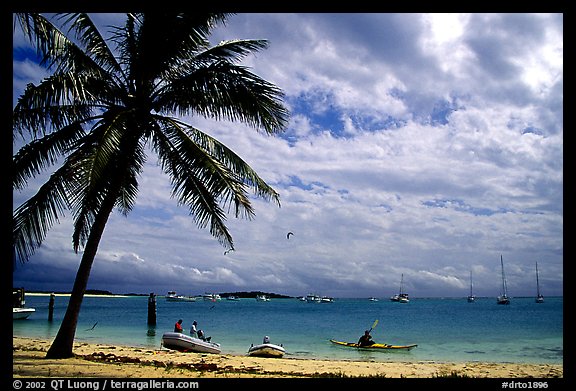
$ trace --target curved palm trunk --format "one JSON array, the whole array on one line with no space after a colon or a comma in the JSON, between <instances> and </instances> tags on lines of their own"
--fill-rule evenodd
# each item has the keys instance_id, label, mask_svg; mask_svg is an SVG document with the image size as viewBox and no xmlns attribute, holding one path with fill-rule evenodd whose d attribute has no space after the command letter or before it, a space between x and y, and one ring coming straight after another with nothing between
<instances>
[{"instance_id":1,"label":"curved palm trunk","mask_svg":"<svg viewBox=\"0 0 576 391\"><path fill-rule=\"evenodd\" d=\"M115 197L110 197L103 203L102 208L97 216L91 229L77 273L66 312L56 337L46 355L46 358L68 358L73 356L73 346L77 324L81 306L86 289L91 269L97 252L98 246L104 231L106 224L114 206L114 201Z\"/></svg>"}]
</instances>

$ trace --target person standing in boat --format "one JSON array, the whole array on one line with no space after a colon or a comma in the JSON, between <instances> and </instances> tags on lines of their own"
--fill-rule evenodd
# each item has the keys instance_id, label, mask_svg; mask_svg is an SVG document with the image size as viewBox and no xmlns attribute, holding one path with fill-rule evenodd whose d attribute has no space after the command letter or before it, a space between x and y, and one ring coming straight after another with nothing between
<instances>
[{"instance_id":1,"label":"person standing in boat","mask_svg":"<svg viewBox=\"0 0 576 391\"><path fill-rule=\"evenodd\" d=\"M269 336L264 336L263 340L263 344L268 344L270 343L270 339Z\"/></svg>"},{"instance_id":2,"label":"person standing in boat","mask_svg":"<svg viewBox=\"0 0 576 391\"><path fill-rule=\"evenodd\" d=\"M194 320L190 329L190 335L193 337L197 338L198 336L197 325L197 321Z\"/></svg>"},{"instance_id":3,"label":"person standing in boat","mask_svg":"<svg viewBox=\"0 0 576 391\"><path fill-rule=\"evenodd\" d=\"M372 341L372 337L369 330L365 330L364 335L360 337L360 338L358 341L358 346L360 347L364 347L373 345L376 342Z\"/></svg>"},{"instance_id":4,"label":"person standing in boat","mask_svg":"<svg viewBox=\"0 0 576 391\"><path fill-rule=\"evenodd\" d=\"M174 332L181 333L183 332L182 324L183 320L181 319L179 319L175 324L174 328Z\"/></svg>"}]
</instances>

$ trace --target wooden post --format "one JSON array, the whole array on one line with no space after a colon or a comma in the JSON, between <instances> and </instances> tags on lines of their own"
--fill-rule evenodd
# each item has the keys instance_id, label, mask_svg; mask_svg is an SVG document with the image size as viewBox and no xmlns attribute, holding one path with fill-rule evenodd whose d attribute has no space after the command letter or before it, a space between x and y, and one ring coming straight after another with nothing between
<instances>
[{"instance_id":1,"label":"wooden post","mask_svg":"<svg viewBox=\"0 0 576 391\"><path fill-rule=\"evenodd\" d=\"M155 326L156 324L156 297L154 293L152 292L149 297L148 302L148 325L152 325Z\"/></svg>"},{"instance_id":2,"label":"wooden post","mask_svg":"<svg viewBox=\"0 0 576 391\"><path fill-rule=\"evenodd\" d=\"M55 294L51 292L49 302L49 306L48 321L52 321L53 319L53 315L55 299Z\"/></svg>"}]
</instances>

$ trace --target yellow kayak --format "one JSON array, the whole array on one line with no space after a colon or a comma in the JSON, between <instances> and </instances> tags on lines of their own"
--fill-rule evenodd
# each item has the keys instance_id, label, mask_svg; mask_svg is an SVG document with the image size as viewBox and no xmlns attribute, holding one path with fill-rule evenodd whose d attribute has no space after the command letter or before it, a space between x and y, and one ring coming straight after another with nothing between
<instances>
[{"instance_id":1,"label":"yellow kayak","mask_svg":"<svg viewBox=\"0 0 576 391\"><path fill-rule=\"evenodd\" d=\"M375 343L369 346L360 347L357 343L349 342L335 341L337 340L330 339L330 343L331 342L340 346L349 347L365 350L409 350L417 346L417 344L405 345L397 345L383 344Z\"/></svg>"}]
</instances>

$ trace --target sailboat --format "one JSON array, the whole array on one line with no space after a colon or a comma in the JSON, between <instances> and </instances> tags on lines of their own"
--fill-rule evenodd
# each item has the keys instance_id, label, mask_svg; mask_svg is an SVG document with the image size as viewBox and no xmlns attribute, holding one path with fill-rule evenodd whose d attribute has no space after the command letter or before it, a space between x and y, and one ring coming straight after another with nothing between
<instances>
[{"instance_id":1,"label":"sailboat","mask_svg":"<svg viewBox=\"0 0 576 391\"><path fill-rule=\"evenodd\" d=\"M472 275L472 271L470 271L470 293L468 297L467 296L467 301L470 302L474 302L475 300L475 296L473 294L473 290Z\"/></svg>"},{"instance_id":2,"label":"sailboat","mask_svg":"<svg viewBox=\"0 0 576 391\"><path fill-rule=\"evenodd\" d=\"M537 262L536 263L536 273L537 291L537 296L535 300L536 303L542 303L544 302L544 298L542 294L540 292L539 282L539 278Z\"/></svg>"},{"instance_id":3,"label":"sailboat","mask_svg":"<svg viewBox=\"0 0 576 391\"><path fill-rule=\"evenodd\" d=\"M401 278L400 289L398 294L393 295L390 299L391 301L403 303L407 303L409 302L409 298L408 294L403 291L403 275L402 273Z\"/></svg>"},{"instance_id":4,"label":"sailboat","mask_svg":"<svg viewBox=\"0 0 576 391\"><path fill-rule=\"evenodd\" d=\"M510 304L510 300L507 293L507 285L504 270L502 255L501 254L501 259L502 279L502 291L501 295L497 297L497 304Z\"/></svg>"}]
</instances>

